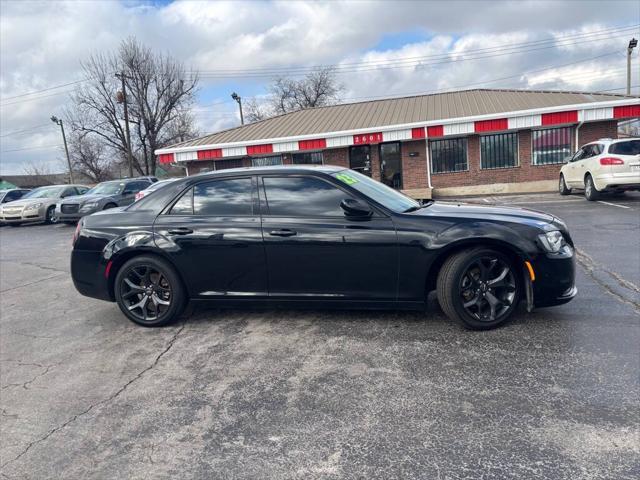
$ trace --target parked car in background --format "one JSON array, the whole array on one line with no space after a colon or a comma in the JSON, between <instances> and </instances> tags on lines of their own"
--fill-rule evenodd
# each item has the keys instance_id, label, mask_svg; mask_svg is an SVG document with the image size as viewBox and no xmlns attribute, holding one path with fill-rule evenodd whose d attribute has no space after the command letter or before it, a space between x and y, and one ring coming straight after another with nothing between
<instances>
[{"instance_id":1,"label":"parked car in background","mask_svg":"<svg viewBox=\"0 0 640 480\"><path fill-rule=\"evenodd\" d=\"M3 204L0 208L0 220L13 226L17 226L25 223L40 222L51 223L55 221L55 208L57 203L64 198L81 195L90 189L83 185L55 185L49 186L41 187L31 191L18 200Z\"/></svg>"},{"instance_id":2,"label":"parked car in background","mask_svg":"<svg viewBox=\"0 0 640 480\"><path fill-rule=\"evenodd\" d=\"M590 201L597 200L601 193L621 193L628 190L640 190L640 139L634 138L627 139L602 139L582 146L561 169L559 181L559 194L568 195L574 189L584 190L585 197Z\"/></svg>"},{"instance_id":3,"label":"parked car in background","mask_svg":"<svg viewBox=\"0 0 640 480\"><path fill-rule=\"evenodd\" d=\"M0 203L4 204L21 198L32 190L28 189L10 189L8 190L0 190Z\"/></svg>"},{"instance_id":4,"label":"parked car in background","mask_svg":"<svg viewBox=\"0 0 640 480\"><path fill-rule=\"evenodd\" d=\"M424 310L429 292L435 290L445 314L472 329L492 329L508 320L522 300L529 309L566 303L576 296L574 246L565 223L552 215L525 209L430 202L424 205L365 175L337 166L309 167L293 166L231 169L191 176L172 183L124 209L106 211L81 219L74 234L71 271L75 287L84 295L115 302L130 320L144 326L160 326L177 319L190 299L215 301L219 306L261 305L348 308L382 308Z\"/></svg>"},{"instance_id":5,"label":"parked car in background","mask_svg":"<svg viewBox=\"0 0 640 480\"><path fill-rule=\"evenodd\" d=\"M152 184L147 188L137 193L135 197L135 201L137 201L154 191L155 191L164 186L176 180L176 177L171 179L161 180L156 182Z\"/></svg>"},{"instance_id":6,"label":"parked car in background","mask_svg":"<svg viewBox=\"0 0 640 480\"><path fill-rule=\"evenodd\" d=\"M126 206L134 202L136 193L149 187L152 183L149 177L144 177L126 180L118 180L103 182L97 185L84 195L66 198L57 205L56 210L56 216L57 220L65 223L74 223L84 216L99 211L122 206Z\"/></svg>"}]
</instances>

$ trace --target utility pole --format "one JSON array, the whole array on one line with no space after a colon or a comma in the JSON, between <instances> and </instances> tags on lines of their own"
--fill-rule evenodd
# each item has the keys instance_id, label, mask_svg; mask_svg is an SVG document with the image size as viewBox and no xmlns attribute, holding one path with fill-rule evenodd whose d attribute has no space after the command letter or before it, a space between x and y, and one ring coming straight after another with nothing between
<instances>
[{"instance_id":1,"label":"utility pole","mask_svg":"<svg viewBox=\"0 0 640 480\"><path fill-rule=\"evenodd\" d=\"M627 88L626 92L629 96L631 93L631 60L633 49L638 45L638 39L632 38L629 43L627 50Z\"/></svg>"},{"instance_id":2,"label":"utility pole","mask_svg":"<svg viewBox=\"0 0 640 480\"><path fill-rule=\"evenodd\" d=\"M243 114L241 99L241 97L235 92L233 92L231 96L232 99L236 101L239 105L240 117L241 121L241 125L244 125Z\"/></svg>"},{"instance_id":3,"label":"utility pole","mask_svg":"<svg viewBox=\"0 0 640 480\"><path fill-rule=\"evenodd\" d=\"M65 151L69 172L69 182L70 184L74 183L73 174L69 154L63 123L63 120L58 118L55 116L51 116L51 120L55 123L60 126L64 145Z\"/></svg>"},{"instance_id":4,"label":"utility pole","mask_svg":"<svg viewBox=\"0 0 640 480\"><path fill-rule=\"evenodd\" d=\"M133 163L131 146L130 135L128 112L127 100L126 91L126 86L125 79L127 78L124 72L116 73L115 76L121 80L122 90L116 95L116 99L118 102L123 104L125 125L126 143L127 154L129 170L129 178L133 178Z\"/></svg>"}]
</instances>

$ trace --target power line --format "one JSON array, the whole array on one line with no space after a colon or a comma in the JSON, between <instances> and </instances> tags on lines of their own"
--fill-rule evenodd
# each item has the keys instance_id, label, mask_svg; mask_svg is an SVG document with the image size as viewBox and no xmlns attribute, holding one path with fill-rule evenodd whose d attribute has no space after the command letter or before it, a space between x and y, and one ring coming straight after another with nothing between
<instances>
[{"instance_id":1,"label":"power line","mask_svg":"<svg viewBox=\"0 0 640 480\"><path fill-rule=\"evenodd\" d=\"M29 147L14 149L1 151L0 153L9 153L23 151L31 150L44 149L50 149L62 147L63 146L59 144L57 145L40 146L34 147Z\"/></svg>"},{"instance_id":2,"label":"power line","mask_svg":"<svg viewBox=\"0 0 640 480\"><path fill-rule=\"evenodd\" d=\"M445 62L430 63L424 66L442 63L449 63L451 55L457 52L448 52L450 53L398 58L398 59L348 63L328 65L320 65L305 67L268 67L252 69L219 69L212 71L186 72L190 73L198 73L204 78L257 77L271 76L279 74L307 73L314 70L327 67L338 70L342 73L351 73L355 71L366 71L384 68L403 68L419 66L414 62L430 59L449 59ZM525 51L532 51L557 46L566 46L588 41L602 40L601 36L613 32L620 32L617 36L626 35L626 31L637 28L640 24L619 26L601 30L534 41L517 43L507 46L486 47L467 51L466 54L505 52L529 46L537 46L548 43L553 43L553 45ZM0 98L0 102L33 95L84 82L91 79L88 78L53 86L9 97ZM69 90L32 98L34 99L42 99L61 94L73 92ZM477 58L460 59L456 61L490 58L495 55L485 55ZM1 106L9 106L20 102L5 102ZM580 38L579 42L565 44L566 40L576 40ZM375 68L354 70L352 69L358 67L375 67ZM400 65L410 61L412 65ZM514 51L510 53L523 53L524 51Z\"/></svg>"},{"instance_id":3,"label":"power line","mask_svg":"<svg viewBox=\"0 0 640 480\"><path fill-rule=\"evenodd\" d=\"M1 138L14 135L18 135L27 132L27 133L33 131L40 130L44 128L50 128L52 124L43 124L41 125L32 127L21 130L10 132L0 135Z\"/></svg>"}]
</instances>

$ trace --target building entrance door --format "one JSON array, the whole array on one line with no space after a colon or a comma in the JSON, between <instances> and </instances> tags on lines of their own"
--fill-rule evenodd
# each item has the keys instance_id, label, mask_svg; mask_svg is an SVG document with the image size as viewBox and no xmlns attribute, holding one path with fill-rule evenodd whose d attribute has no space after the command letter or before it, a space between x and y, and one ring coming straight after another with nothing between
<instances>
[{"instance_id":1,"label":"building entrance door","mask_svg":"<svg viewBox=\"0 0 640 480\"><path fill-rule=\"evenodd\" d=\"M351 169L371 177L371 170L370 149L370 145L362 145L360 146L352 146L349 151L349 165Z\"/></svg>"},{"instance_id":2,"label":"building entrance door","mask_svg":"<svg viewBox=\"0 0 640 480\"><path fill-rule=\"evenodd\" d=\"M402 172L402 166L400 148L400 142L394 142L390 143L381 144L379 153L381 180L383 183L395 189L403 189Z\"/></svg>"}]
</instances>

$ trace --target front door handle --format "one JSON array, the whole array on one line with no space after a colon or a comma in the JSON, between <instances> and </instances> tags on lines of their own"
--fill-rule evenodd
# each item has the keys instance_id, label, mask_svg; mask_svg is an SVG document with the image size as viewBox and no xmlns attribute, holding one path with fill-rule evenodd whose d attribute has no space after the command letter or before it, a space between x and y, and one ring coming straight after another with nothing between
<instances>
[{"instance_id":1,"label":"front door handle","mask_svg":"<svg viewBox=\"0 0 640 480\"><path fill-rule=\"evenodd\" d=\"M185 227L179 227L177 228L169 229L167 234L176 235L185 235L193 233L193 230L189 228Z\"/></svg>"},{"instance_id":2,"label":"front door handle","mask_svg":"<svg viewBox=\"0 0 640 480\"><path fill-rule=\"evenodd\" d=\"M288 237L297 235L297 232L289 229L283 229L279 230L274 230L269 233L271 236Z\"/></svg>"}]
</instances>

